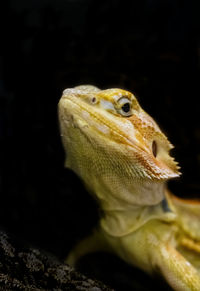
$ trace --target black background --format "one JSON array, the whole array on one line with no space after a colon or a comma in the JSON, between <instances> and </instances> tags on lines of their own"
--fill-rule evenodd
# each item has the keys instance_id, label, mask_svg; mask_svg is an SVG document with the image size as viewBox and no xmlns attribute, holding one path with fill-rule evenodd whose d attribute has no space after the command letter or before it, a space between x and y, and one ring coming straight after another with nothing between
<instances>
[{"instance_id":1,"label":"black background","mask_svg":"<svg viewBox=\"0 0 200 291\"><path fill-rule=\"evenodd\" d=\"M199 8L198 1L184 0L160 0L123 1L59 0L55 1L41 0L11 0L4 3L5 7L1 9L0 88L0 224L3 228L34 245L50 252L62 259L66 256L72 246L94 226L97 220L97 207L85 190L81 182L75 175L63 167L64 161L64 153L59 135L57 116L57 104L64 89L85 83L96 85L101 88L118 87L127 89L135 93L144 109L153 116L175 146L173 153L181 164L183 175L179 180L170 183L170 188L181 197L200 197L200 126L199 122L200 112L198 99L199 45ZM97 259L92 259L91 268L95 265L102 265L99 277L114 287L118 286L119 290L143 290L143 284L133 287L129 281L132 276L132 270L126 269L126 265L113 258L103 255L107 268L113 268L112 275L105 275L105 263Z\"/></svg>"}]
</instances>

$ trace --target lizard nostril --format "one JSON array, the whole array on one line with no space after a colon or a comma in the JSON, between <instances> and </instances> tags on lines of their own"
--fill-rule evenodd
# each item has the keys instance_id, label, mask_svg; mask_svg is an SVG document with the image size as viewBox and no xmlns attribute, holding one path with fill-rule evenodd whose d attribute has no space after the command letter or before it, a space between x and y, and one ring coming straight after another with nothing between
<instances>
[{"instance_id":1,"label":"lizard nostril","mask_svg":"<svg viewBox=\"0 0 200 291\"><path fill-rule=\"evenodd\" d=\"M96 103L96 98L94 96L91 101L92 101L93 104Z\"/></svg>"},{"instance_id":2,"label":"lizard nostril","mask_svg":"<svg viewBox=\"0 0 200 291\"><path fill-rule=\"evenodd\" d=\"M157 144L155 140L152 142L152 152L155 158L157 155Z\"/></svg>"}]
</instances>

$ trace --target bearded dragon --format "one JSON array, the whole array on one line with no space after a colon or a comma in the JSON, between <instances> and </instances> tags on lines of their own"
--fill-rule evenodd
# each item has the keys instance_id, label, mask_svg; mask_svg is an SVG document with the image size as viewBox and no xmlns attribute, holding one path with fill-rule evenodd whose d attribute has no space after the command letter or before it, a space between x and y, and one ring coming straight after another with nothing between
<instances>
[{"instance_id":1,"label":"bearded dragon","mask_svg":"<svg viewBox=\"0 0 200 291\"><path fill-rule=\"evenodd\" d=\"M81 241L72 251L67 260L73 266L80 257L88 252L93 252L100 249L113 252L128 263L140 268L150 274L158 271L173 289L179 291L200 291L200 202L180 199L171 194L167 188L166 184L169 179L180 177L179 166L170 155L170 151L173 147L154 120L141 108L136 98L131 92L120 89L111 89L101 90L93 86L85 85L65 90L59 103L59 112L60 128L63 144L67 154L65 166L73 170L84 182L88 190L98 201L103 214L100 218L99 224L90 236Z\"/></svg>"}]
</instances>

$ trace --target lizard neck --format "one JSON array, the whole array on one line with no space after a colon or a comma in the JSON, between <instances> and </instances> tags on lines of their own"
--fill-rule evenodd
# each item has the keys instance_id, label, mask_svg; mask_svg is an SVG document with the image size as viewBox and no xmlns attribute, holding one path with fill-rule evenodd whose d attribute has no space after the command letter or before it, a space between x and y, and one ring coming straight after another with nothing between
<instances>
[{"instance_id":1,"label":"lizard neck","mask_svg":"<svg viewBox=\"0 0 200 291\"><path fill-rule=\"evenodd\" d=\"M130 179L123 183L120 179L114 181L112 180L104 179L100 177L101 182L96 189L95 194L98 198L103 211L103 215L100 221L100 224L104 231L110 235L120 237L131 233L152 219L160 219L168 222L174 220L175 215L168 205L165 193L166 186L164 181L160 182L156 181L143 181L138 180L134 181L130 181Z\"/></svg>"},{"instance_id":2,"label":"lizard neck","mask_svg":"<svg viewBox=\"0 0 200 291\"><path fill-rule=\"evenodd\" d=\"M155 181L146 179L131 179L128 177L123 177L116 176L112 173L109 177L107 174L92 180L93 182L92 191L99 200L103 211L127 210L131 208L140 208L146 206L153 206L158 204L164 199L165 195L166 181Z\"/></svg>"},{"instance_id":3,"label":"lizard neck","mask_svg":"<svg viewBox=\"0 0 200 291\"><path fill-rule=\"evenodd\" d=\"M161 220L166 222L170 222L175 221L176 215L170 207L166 198L164 198L161 202L156 205L146 206L137 206L127 208L129 209L123 210L105 211L103 216L100 221L100 226L105 232L111 236L117 237L121 237L132 233L143 226L143 225L151 220Z\"/></svg>"}]
</instances>

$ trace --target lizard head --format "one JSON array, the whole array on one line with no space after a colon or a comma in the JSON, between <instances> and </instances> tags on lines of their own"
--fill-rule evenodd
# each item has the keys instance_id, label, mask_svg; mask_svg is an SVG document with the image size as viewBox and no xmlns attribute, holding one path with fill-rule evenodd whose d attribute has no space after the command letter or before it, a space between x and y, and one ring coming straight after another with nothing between
<instances>
[{"instance_id":1,"label":"lizard head","mask_svg":"<svg viewBox=\"0 0 200 291\"><path fill-rule=\"evenodd\" d=\"M66 165L74 170L83 178L87 166L91 174L92 169L95 174L103 174L108 166L113 172L118 171L118 174L125 173L130 177L139 179L144 178L158 180L164 180L179 176L179 167L169 153L173 147L156 123L140 106L135 96L128 91L120 89L114 89L100 90L93 86L80 86L70 89L65 90L59 104L59 115L62 139L67 152L67 158Z\"/></svg>"}]
</instances>

